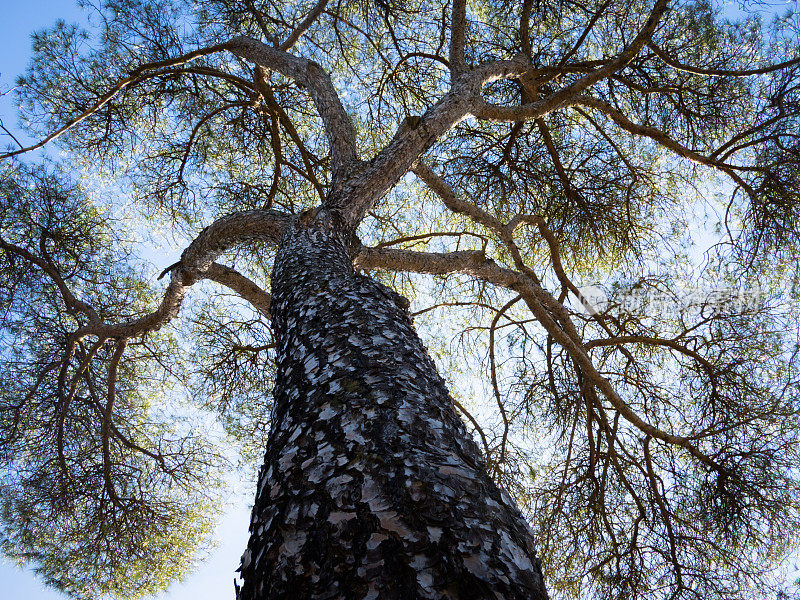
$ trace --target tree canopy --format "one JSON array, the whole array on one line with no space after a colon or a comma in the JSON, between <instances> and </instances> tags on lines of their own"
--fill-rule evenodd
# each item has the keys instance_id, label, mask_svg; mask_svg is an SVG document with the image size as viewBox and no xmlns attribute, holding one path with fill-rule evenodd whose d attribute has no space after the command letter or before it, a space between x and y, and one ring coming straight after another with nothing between
<instances>
[{"instance_id":1,"label":"tree canopy","mask_svg":"<svg viewBox=\"0 0 800 600\"><path fill-rule=\"evenodd\" d=\"M287 222L307 216L335 190L350 186L366 199L347 207L360 224L353 244L354 263L410 298L415 319L496 479L517 500L536 532L548 587L556 598L768 598L794 593L779 570L800 539L800 414L797 301L800 188L800 19L746 3L733 13L708 0L501 2L273 2L269 0L85 0L91 30L61 22L33 36L34 59L16 91L24 127L41 142L23 148L9 129L0 167L0 426L2 550L35 566L48 582L77 597L108 595L126 598L157 592L191 568L198 549L207 544L224 470L237 460L248 470L258 461L268 427L274 352L268 318L270 262ZM184 249L180 262L156 276L137 252L148 237ZM34 163L23 158L46 143L62 150L57 161ZM598 302L586 292L589 283L606 300Z\"/></svg>"}]
</instances>

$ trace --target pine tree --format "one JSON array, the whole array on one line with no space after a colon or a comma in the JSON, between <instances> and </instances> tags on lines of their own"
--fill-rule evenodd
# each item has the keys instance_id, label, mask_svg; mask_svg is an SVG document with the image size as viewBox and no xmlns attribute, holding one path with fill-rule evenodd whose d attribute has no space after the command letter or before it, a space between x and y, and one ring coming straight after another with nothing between
<instances>
[{"instance_id":1,"label":"pine tree","mask_svg":"<svg viewBox=\"0 0 800 600\"><path fill-rule=\"evenodd\" d=\"M800 121L797 17L779 14L767 28L755 14L733 23L709 2L405 3L278 3L225 0L112 0L91 9L95 32L62 23L34 36L34 62L17 87L22 117L40 141L25 148L12 137L0 168L0 265L3 345L0 404L2 551L34 564L48 582L77 597L154 594L185 573L208 536L228 450L192 418L213 412L246 466L262 460L238 598L765 598L788 593L779 569L799 540L797 337L795 295ZM168 282L160 292L135 252L137 222L185 247L179 261L160 273ZM47 144L64 150L58 163L22 160ZM717 236L699 266L697 236ZM598 283L600 303L580 283Z\"/></svg>"}]
</instances>

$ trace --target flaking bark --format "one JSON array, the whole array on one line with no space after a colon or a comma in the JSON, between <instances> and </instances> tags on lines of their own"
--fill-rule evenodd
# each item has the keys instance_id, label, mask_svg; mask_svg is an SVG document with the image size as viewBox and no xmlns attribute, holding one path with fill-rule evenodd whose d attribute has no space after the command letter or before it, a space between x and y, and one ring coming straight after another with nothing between
<instances>
[{"instance_id":1,"label":"flaking bark","mask_svg":"<svg viewBox=\"0 0 800 600\"><path fill-rule=\"evenodd\" d=\"M356 272L345 246L333 232L298 224L289 227L279 249L272 277L272 320L277 348L277 372L271 430L251 521L251 537L242 561L243 584L238 600L305 598L385 600L426 598L535 600L547 598L530 528L507 494L494 485L484 468L481 454L456 413L446 386L413 328L405 300L390 289Z\"/></svg>"}]
</instances>

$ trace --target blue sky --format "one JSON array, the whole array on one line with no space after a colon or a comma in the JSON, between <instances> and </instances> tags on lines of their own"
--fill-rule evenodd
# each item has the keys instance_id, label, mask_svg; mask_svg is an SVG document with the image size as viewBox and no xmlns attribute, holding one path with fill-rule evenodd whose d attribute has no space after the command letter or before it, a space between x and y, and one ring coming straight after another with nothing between
<instances>
[{"instance_id":1,"label":"blue sky","mask_svg":"<svg viewBox=\"0 0 800 600\"><path fill-rule=\"evenodd\" d=\"M59 18L69 21L81 21L81 14L74 0L0 0L0 91L5 92L12 87L17 76L24 72L30 56L30 32L51 25ZM196 573L188 578L184 583L173 585L167 593L157 596L152 600L220 600L234 597L233 583L234 571L238 565L240 556L246 545L249 511L245 506L237 506L229 510L221 521L218 530L218 547L207 561L202 564ZM63 600L65 596L44 587L30 570L21 570L0 557L0 597L18 600ZM5 126L18 134L17 121L10 95L0 98L0 118ZM22 142L26 141L25 137L18 135Z\"/></svg>"}]
</instances>

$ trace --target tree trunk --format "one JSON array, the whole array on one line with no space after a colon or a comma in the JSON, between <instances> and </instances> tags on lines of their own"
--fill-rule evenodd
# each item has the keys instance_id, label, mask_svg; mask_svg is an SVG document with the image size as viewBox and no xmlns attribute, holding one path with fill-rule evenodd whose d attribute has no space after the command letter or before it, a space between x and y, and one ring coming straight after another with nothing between
<instances>
[{"instance_id":1,"label":"tree trunk","mask_svg":"<svg viewBox=\"0 0 800 600\"><path fill-rule=\"evenodd\" d=\"M510 498L492 482L483 465L480 452L457 415L443 381L414 330L406 308L408 302L388 288L355 272L344 244L331 232L299 226L290 227L280 246L272 276L272 319L277 347L277 372L271 430L252 514L249 545L242 559L243 584L238 599L411 599L422 598L535 600L547 598L531 531Z\"/></svg>"}]
</instances>

